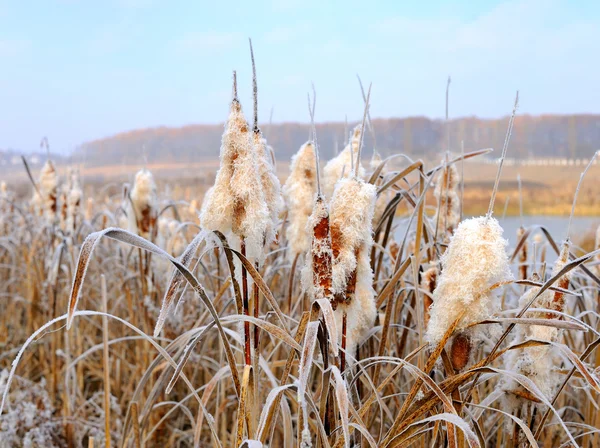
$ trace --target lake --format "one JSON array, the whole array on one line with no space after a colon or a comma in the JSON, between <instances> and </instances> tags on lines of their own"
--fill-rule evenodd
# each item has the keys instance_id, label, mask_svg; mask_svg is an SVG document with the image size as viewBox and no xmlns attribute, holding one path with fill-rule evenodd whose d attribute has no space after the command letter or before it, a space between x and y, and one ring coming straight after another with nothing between
<instances>
[{"instance_id":1,"label":"lake","mask_svg":"<svg viewBox=\"0 0 600 448\"><path fill-rule=\"evenodd\" d=\"M565 233L567 229L569 218L561 216L524 216L522 219L517 216L511 217L499 218L499 221L504 230L504 236L513 247L516 243L517 237L517 230L521 225L521 221L526 228L535 225L540 225L546 228L557 242L561 241L566 237ZM600 223L600 217L574 217L571 226L571 239L576 243L584 236L591 232L595 232ZM408 218L401 220L399 225L395 233L400 242L403 237L408 223ZM414 229L414 221L412 225Z\"/></svg>"}]
</instances>

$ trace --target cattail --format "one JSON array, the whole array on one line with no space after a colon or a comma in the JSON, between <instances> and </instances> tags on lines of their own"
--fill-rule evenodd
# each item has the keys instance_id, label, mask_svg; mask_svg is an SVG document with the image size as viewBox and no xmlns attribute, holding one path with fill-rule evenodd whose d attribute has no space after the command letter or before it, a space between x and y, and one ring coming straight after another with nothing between
<instances>
[{"instance_id":1,"label":"cattail","mask_svg":"<svg viewBox=\"0 0 600 448\"><path fill-rule=\"evenodd\" d=\"M269 218L265 233L265 246L274 241L276 237L276 227L280 212L283 207L283 203L281 195L281 186L279 180L276 175L271 155L268 150L266 141L263 137L260 129L256 128L253 132L253 141L263 193L269 214Z\"/></svg>"},{"instance_id":2,"label":"cattail","mask_svg":"<svg viewBox=\"0 0 600 448\"><path fill-rule=\"evenodd\" d=\"M392 238L390 241L389 246L390 255L392 260L396 260L400 251L400 246L396 240Z\"/></svg>"},{"instance_id":3,"label":"cattail","mask_svg":"<svg viewBox=\"0 0 600 448\"><path fill-rule=\"evenodd\" d=\"M302 283L304 289L312 300L326 298L333 299L332 284L332 260L333 256L331 235L330 230L330 215L327 204L321 195L315 201L313 210L311 214L308 218L306 227L311 231L311 249L310 256L307 257L305 266L302 272Z\"/></svg>"},{"instance_id":4,"label":"cattail","mask_svg":"<svg viewBox=\"0 0 600 448\"><path fill-rule=\"evenodd\" d=\"M450 241L448 248L441 258L442 269L433 296L433 304L430 310L430 318L425 337L432 345L440 342L448 329L460 315L467 310L457 327L458 332L464 329L469 325L488 318L496 308L495 297L488 289L494 284L512 278L506 251L507 241L502 238L503 231L497 220L491 217L479 217L466 220L460 223ZM479 335L471 334L471 340L476 343Z\"/></svg>"},{"instance_id":5,"label":"cattail","mask_svg":"<svg viewBox=\"0 0 600 448\"><path fill-rule=\"evenodd\" d=\"M570 242L568 239L563 242L559 256L553 267L552 276L557 275L565 266L569 261ZM544 307L553 311L563 312L565 305L565 294L559 291L555 291L551 300L544 304ZM573 275L573 269L566 274L560 277L557 282L558 288L567 289L569 288L570 281ZM548 318L554 317L553 313L548 313Z\"/></svg>"},{"instance_id":6,"label":"cattail","mask_svg":"<svg viewBox=\"0 0 600 448\"><path fill-rule=\"evenodd\" d=\"M3 182L0 182L0 213L5 213L9 208L8 199L9 201L10 196L9 194L7 185L5 181L1 181Z\"/></svg>"},{"instance_id":7,"label":"cattail","mask_svg":"<svg viewBox=\"0 0 600 448\"><path fill-rule=\"evenodd\" d=\"M57 214L58 184L59 182L57 173L53 163L48 159L43 166L40 173L39 182L43 212L47 222L52 225L55 222Z\"/></svg>"},{"instance_id":8,"label":"cattail","mask_svg":"<svg viewBox=\"0 0 600 448\"><path fill-rule=\"evenodd\" d=\"M434 190L434 195L439 203L439 207L434 219L435 226L447 237L452 234L460 221L460 202L458 189L460 184L460 176L455 164L446 165L442 172L442 175Z\"/></svg>"},{"instance_id":9,"label":"cattail","mask_svg":"<svg viewBox=\"0 0 600 448\"><path fill-rule=\"evenodd\" d=\"M421 288L428 293L423 295L423 310L424 308L423 318L424 326L427 327L429 321L430 315L430 308L433 303L432 297L437 285L437 282L439 274L439 270L437 266L432 266L423 272L421 276Z\"/></svg>"},{"instance_id":10,"label":"cattail","mask_svg":"<svg viewBox=\"0 0 600 448\"><path fill-rule=\"evenodd\" d=\"M214 186L208 191L204 200L200 217L201 225L205 230L216 231L227 233L231 232L239 238L245 241L247 254L251 257L261 257L264 239L269 221L269 211L265 202L258 167L256 155L250 138L249 129L235 92L230 108L230 114L225 126L220 153L220 168L217 173Z\"/></svg>"},{"instance_id":11,"label":"cattail","mask_svg":"<svg viewBox=\"0 0 600 448\"><path fill-rule=\"evenodd\" d=\"M77 221L80 214L81 200L83 195L80 183L78 172L74 169L70 174L69 190L66 198L67 208L67 212L66 229L68 233L74 232L77 227L78 223Z\"/></svg>"},{"instance_id":12,"label":"cattail","mask_svg":"<svg viewBox=\"0 0 600 448\"><path fill-rule=\"evenodd\" d=\"M347 314L347 349L351 354L363 340L376 319L376 307L374 299L373 274L370 264L370 253L373 242L372 237L372 223L376 193L376 187L353 176L339 180L336 184L330 207L331 218L330 222L333 258L332 285L334 296L333 306L335 311L338 328L342 328L343 313Z\"/></svg>"},{"instance_id":13,"label":"cattail","mask_svg":"<svg viewBox=\"0 0 600 448\"><path fill-rule=\"evenodd\" d=\"M362 129L360 125L355 127L351 140L342 152L328 162L325 166L323 172L323 185L324 193L327 198L331 198L333 194L336 184L343 174L345 178L352 176L354 172L353 168L354 162L359 163L358 177L363 178L365 174L365 170L361 163L357 158L361 141Z\"/></svg>"},{"instance_id":14,"label":"cattail","mask_svg":"<svg viewBox=\"0 0 600 448\"><path fill-rule=\"evenodd\" d=\"M133 188L129 196L127 212L129 223L129 231L136 233L145 238L149 238L155 225L157 212L157 195L156 186L152 174L146 169L142 169L136 174Z\"/></svg>"},{"instance_id":15,"label":"cattail","mask_svg":"<svg viewBox=\"0 0 600 448\"><path fill-rule=\"evenodd\" d=\"M34 189L29 203L30 209L33 214L37 216L43 216L44 212L44 208L42 198L40 194L37 189Z\"/></svg>"},{"instance_id":16,"label":"cattail","mask_svg":"<svg viewBox=\"0 0 600 448\"><path fill-rule=\"evenodd\" d=\"M528 275L527 272L528 270L527 266L528 252L528 248L527 241L525 241L520 250L519 255L519 270L521 279L526 279ZM520 241L525 233L525 228L521 225L517 230L517 241Z\"/></svg>"},{"instance_id":17,"label":"cattail","mask_svg":"<svg viewBox=\"0 0 600 448\"><path fill-rule=\"evenodd\" d=\"M86 203L85 216L85 220L89 222L91 222L92 219L94 215L93 216L94 204L94 200L92 197L88 197Z\"/></svg>"},{"instance_id":18,"label":"cattail","mask_svg":"<svg viewBox=\"0 0 600 448\"><path fill-rule=\"evenodd\" d=\"M519 350L510 350L506 356L506 363L508 370L521 374L531 379L547 398L551 399L560 381L560 377L554 368L557 364L558 354L549 346L535 346ZM559 329L550 326L532 325L517 325L512 343L514 345L532 339L553 342L557 341L560 335ZM516 408L520 401L517 397L521 395L522 387L515 380L509 379L504 382L503 389L510 393L506 397L509 407ZM547 290L535 300L531 306L533 308L545 308L553 299L553 291ZM539 291L540 287L532 287L519 300L519 307L523 309ZM543 312L531 311L525 316L531 318L545 318L549 317ZM539 277L534 273L533 280L538 281Z\"/></svg>"},{"instance_id":19,"label":"cattail","mask_svg":"<svg viewBox=\"0 0 600 448\"><path fill-rule=\"evenodd\" d=\"M290 174L283 187L283 194L287 205L289 222L287 229L287 236L290 246L291 258L298 254L306 253L309 249L311 244L310 226L306 226L313 211L313 205L317 187L314 145L310 142L306 142L292 158L290 169Z\"/></svg>"}]
</instances>

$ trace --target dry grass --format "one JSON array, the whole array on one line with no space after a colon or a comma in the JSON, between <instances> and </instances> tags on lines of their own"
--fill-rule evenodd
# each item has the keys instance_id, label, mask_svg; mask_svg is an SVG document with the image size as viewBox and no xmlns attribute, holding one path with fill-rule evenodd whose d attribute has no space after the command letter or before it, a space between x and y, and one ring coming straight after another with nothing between
<instances>
[{"instance_id":1,"label":"dry grass","mask_svg":"<svg viewBox=\"0 0 600 448\"><path fill-rule=\"evenodd\" d=\"M469 291L497 301L501 307L473 320L468 306L455 315L432 345L425 344L425 331L431 323L429 305L444 275L439 260L447 249L453 228L441 225L439 232L426 211L437 206L432 186L442 178L443 166L403 160L383 162L364 178L376 186L385 206L373 224L373 246L360 255L372 272L376 315L354 350L345 351L345 327L360 317L350 314L338 323L330 288L331 262L319 272L317 301L302 289L300 270L307 255L289 256L286 211L277 222L277 241L268 245L263 265L247 259L226 234L199 231L198 208L189 204L210 181L188 188L182 183L168 192L159 182L156 227L147 231L147 240L119 228L126 209L119 186L95 191L92 216L76 220L76 231L68 232L29 210L28 201L7 194L0 204L0 280L3 285L0 317L0 393L4 393L0 426L0 446L94 446L270 446L274 447L411 446L599 446L600 291L595 247L572 247L567 259L551 274L562 244L543 229L525 229L517 245L506 254L516 280L505 280ZM544 394L537 378L512 367L508 360L515 353L552 353L551 374L556 384ZM556 329L554 338L517 340L514 335L529 327ZM560 308L534 312L544 291L562 301ZM475 201L472 175L467 174L463 214ZM412 225L403 236L394 233L398 215L412 216ZM495 173L477 169L483 183L491 185ZM578 171L565 187L572 199ZM529 288L538 288L525 303L518 300ZM328 240L327 229L319 229L315 221L315 235ZM587 207L585 184L577 209ZM473 260L462 280L467 283L477 260ZM490 189L478 188L480 197L489 201ZM160 227L161 218L175 221L175 225ZM505 181L496 201L502 205ZM332 227L334 267L336 235ZM466 174L476 165L468 162ZM213 172L215 164L202 167Z\"/></svg>"}]
</instances>

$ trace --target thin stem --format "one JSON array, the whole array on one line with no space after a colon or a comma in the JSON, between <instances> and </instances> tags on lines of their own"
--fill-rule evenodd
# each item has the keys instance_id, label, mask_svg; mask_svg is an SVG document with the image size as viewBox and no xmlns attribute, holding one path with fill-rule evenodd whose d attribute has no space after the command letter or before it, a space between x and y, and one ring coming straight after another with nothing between
<instances>
[{"instance_id":1,"label":"thin stem","mask_svg":"<svg viewBox=\"0 0 600 448\"><path fill-rule=\"evenodd\" d=\"M365 103L365 106L361 128L361 131L359 147L357 152L357 156L356 161L354 168L354 174L356 178L358 175L360 165L362 146L363 146L364 134L365 125L369 108L369 104L372 84L370 84L368 89L367 96ZM353 156L352 151L350 156Z\"/></svg>"},{"instance_id":2,"label":"thin stem","mask_svg":"<svg viewBox=\"0 0 600 448\"><path fill-rule=\"evenodd\" d=\"M599 151L596 151L590 160L588 164L584 170L581 174L575 193L573 201L572 208L567 229L567 241L570 237L570 230L573 217L578 196L581 186L583 180L587 172L594 162L597 156Z\"/></svg>"},{"instance_id":3,"label":"thin stem","mask_svg":"<svg viewBox=\"0 0 600 448\"><path fill-rule=\"evenodd\" d=\"M243 304L243 309L244 315L249 316L248 284L247 275L247 271L242 264L242 282ZM245 353L245 365L251 365L250 335L250 326L248 321L244 321ZM242 256L246 257L246 246L245 241L246 240L242 239L241 244L241 252Z\"/></svg>"},{"instance_id":4,"label":"thin stem","mask_svg":"<svg viewBox=\"0 0 600 448\"><path fill-rule=\"evenodd\" d=\"M463 219L463 212L464 190L464 140L461 140L461 180L460 201L460 221L464 220Z\"/></svg>"},{"instance_id":5,"label":"thin stem","mask_svg":"<svg viewBox=\"0 0 600 448\"><path fill-rule=\"evenodd\" d=\"M509 204L510 196L507 196L505 200L505 202L503 212L502 218L503 220L506 216L507 210Z\"/></svg>"},{"instance_id":6,"label":"thin stem","mask_svg":"<svg viewBox=\"0 0 600 448\"><path fill-rule=\"evenodd\" d=\"M312 140L314 148L315 154L316 173L317 183L317 197L321 197L320 165L319 154L316 133L316 127L314 118L316 101L316 91L313 83L312 87L313 91L313 96L312 107L311 105L310 94L307 94L308 102L308 107L311 120Z\"/></svg>"},{"instance_id":7,"label":"thin stem","mask_svg":"<svg viewBox=\"0 0 600 448\"><path fill-rule=\"evenodd\" d=\"M367 111L367 122L373 141L373 153L374 157L377 153L377 151L376 138L372 122L370 114L370 111ZM364 88L360 77L357 73L357 76L361 90L363 101L366 103L367 100Z\"/></svg>"},{"instance_id":8,"label":"thin stem","mask_svg":"<svg viewBox=\"0 0 600 448\"><path fill-rule=\"evenodd\" d=\"M519 92L517 91L514 104L513 110L510 118L502 152L496 177L491 199L486 217L488 219L492 216L494 204L498 188L503 165L508 147L511 135L515 117L516 111L518 107L519 96Z\"/></svg>"},{"instance_id":9,"label":"thin stem","mask_svg":"<svg viewBox=\"0 0 600 448\"><path fill-rule=\"evenodd\" d=\"M254 117L254 125L253 127L255 133L259 130L258 125L258 112L257 89L257 84L256 67L251 38L249 38L250 51L251 55L252 70L253 76L253 95Z\"/></svg>"},{"instance_id":10,"label":"thin stem","mask_svg":"<svg viewBox=\"0 0 600 448\"><path fill-rule=\"evenodd\" d=\"M445 119L447 143L446 146L446 152L449 153L450 151L450 137L449 114L449 90L451 82L451 77L449 76L447 80L446 92L445 101Z\"/></svg>"},{"instance_id":11,"label":"thin stem","mask_svg":"<svg viewBox=\"0 0 600 448\"><path fill-rule=\"evenodd\" d=\"M107 289L105 276L103 274L100 276L101 284L102 304L103 310L102 323L103 345L103 363L104 385L104 414L105 443L105 447L110 448L111 444L110 431L110 375L109 371L110 367L109 360L108 337L108 321L107 316L108 312L107 301Z\"/></svg>"}]
</instances>

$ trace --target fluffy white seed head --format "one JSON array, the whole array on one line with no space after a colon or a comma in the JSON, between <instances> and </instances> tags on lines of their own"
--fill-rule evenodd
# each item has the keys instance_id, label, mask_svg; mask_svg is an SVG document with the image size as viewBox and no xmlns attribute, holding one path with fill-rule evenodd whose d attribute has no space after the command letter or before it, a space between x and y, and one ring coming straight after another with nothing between
<instances>
[{"instance_id":1,"label":"fluffy white seed head","mask_svg":"<svg viewBox=\"0 0 600 448\"><path fill-rule=\"evenodd\" d=\"M311 300L322 298L331 298L331 264L333 256L331 236L329 232L329 208L326 202L321 199L314 201L314 206L312 212L308 218L306 224L306 231L308 235L310 252L306 255L305 265L302 271L302 283L303 289ZM320 264L318 267L314 265L315 261Z\"/></svg>"},{"instance_id":2,"label":"fluffy white seed head","mask_svg":"<svg viewBox=\"0 0 600 448\"><path fill-rule=\"evenodd\" d=\"M142 169L136 173L133 189L131 191L128 203L127 213L129 221L129 230L146 238L150 237L151 229L154 227L157 213L157 189L151 172L146 169Z\"/></svg>"},{"instance_id":3,"label":"fluffy white seed head","mask_svg":"<svg viewBox=\"0 0 600 448\"><path fill-rule=\"evenodd\" d=\"M85 217L86 221L90 222L93 219L94 201L93 197L88 197L86 203Z\"/></svg>"},{"instance_id":4,"label":"fluffy white seed head","mask_svg":"<svg viewBox=\"0 0 600 448\"><path fill-rule=\"evenodd\" d=\"M433 304L430 311L430 319L425 338L434 345L441 340L448 329L466 308L467 312L458 325L457 330L462 330L468 325L488 318L496 308L495 295L489 292L489 288L495 283L512 278L506 248L508 243L502 236L503 230L495 218L478 217L469 219L460 223L450 241L448 248L441 258L442 271L433 295Z\"/></svg>"},{"instance_id":5,"label":"fluffy white seed head","mask_svg":"<svg viewBox=\"0 0 600 448\"><path fill-rule=\"evenodd\" d=\"M527 377L532 380L548 399L552 398L556 389L560 383L560 376L556 370L559 358L558 353L550 346L535 346L522 349L509 351L506 356L506 365L509 370ZM531 339L552 342L556 342L560 335L560 330L554 327L537 325L517 325L511 345L521 343ZM502 388L508 392L507 401L510 407L516 407L520 401L511 392L522 389L520 385L512 379L506 379ZM532 303L530 308L537 309L547 308L548 304L552 301L554 293L548 289ZM520 309L530 302L539 291L540 287L532 287L518 300ZM525 317L534 318L548 318L547 313L538 311L526 312Z\"/></svg>"},{"instance_id":6,"label":"fluffy white seed head","mask_svg":"<svg viewBox=\"0 0 600 448\"><path fill-rule=\"evenodd\" d=\"M71 233L75 230L78 223L78 218L80 214L81 202L83 194L80 183L79 174L77 170L70 170L69 176L68 191L66 197L66 207L67 211L66 230Z\"/></svg>"},{"instance_id":7,"label":"fluffy white seed head","mask_svg":"<svg viewBox=\"0 0 600 448\"><path fill-rule=\"evenodd\" d=\"M39 180L39 188L42 195L43 210L44 215L48 223L52 223L55 221L57 214L57 203L59 179L53 163L48 159L41 169Z\"/></svg>"},{"instance_id":8,"label":"fluffy white seed head","mask_svg":"<svg viewBox=\"0 0 600 448\"><path fill-rule=\"evenodd\" d=\"M276 229L280 213L283 208L283 200L281 194L281 187L280 182L276 175L272 157L267 147L267 144L261 133L253 131L253 142L256 153L259 173L265 200L269 214L269 218L267 225L265 239L265 243L268 244L276 240Z\"/></svg>"},{"instance_id":9,"label":"fluffy white seed head","mask_svg":"<svg viewBox=\"0 0 600 448\"><path fill-rule=\"evenodd\" d=\"M214 186L208 191L203 204L200 218L202 227L207 230L227 233L231 232L239 238L243 238L246 244L247 256L261 258L269 219L269 211L265 200L258 168L257 158L253 146L249 132L249 128L238 101L234 99L231 104L230 113L222 139L220 159L220 168L217 173Z\"/></svg>"},{"instance_id":10,"label":"fluffy white seed head","mask_svg":"<svg viewBox=\"0 0 600 448\"><path fill-rule=\"evenodd\" d=\"M342 179L336 184L330 207L330 220L333 256L333 266L332 287L337 304L335 311L338 327L342 329L342 317L344 310L347 314L347 349L352 353L358 344L362 342L376 319L376 309L372 284L373 274L370 264L370 253L372 246L372 224L376 194L376 187L357 178L351 177Z\"/></svg>"},{"instance_id":11,"label":"fluffy white seed head","mask_svg":"<svg viewBox=\"0 0 600 448\"><path fill-rule=\"evenodd\" d=\"M361 134L361 125L355 127L351 141L342 152L328 162L323 169L323 192L327 198L331 198L333 194L336 183L341 179L342 175L346 178L354 175L352 168L353 164L358 162L356 160L360 144ZM365 170L360 160L358 174L361 179L365 176Z\"/></svg>"},{"instance_id":12,"label":"fluffy white seed head","mask_svg":"<svg viewBox=\"0 0 600 448\"><path fill-rule=\"evenodd\" d=\"M290 254L292 258L298 254L306 253L310 249L312 227L306 224L313 211L314 198L316 193L317 187L314 145L310 142L306 142L292 158L289 175L282 189L288 211L289 224L286 231L290 246Z\"/></svg>"}]
</instances>

